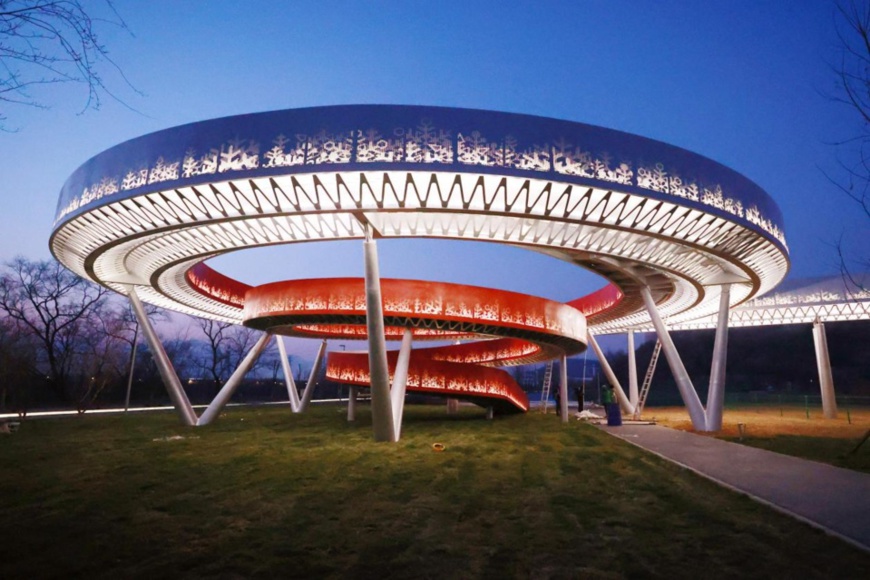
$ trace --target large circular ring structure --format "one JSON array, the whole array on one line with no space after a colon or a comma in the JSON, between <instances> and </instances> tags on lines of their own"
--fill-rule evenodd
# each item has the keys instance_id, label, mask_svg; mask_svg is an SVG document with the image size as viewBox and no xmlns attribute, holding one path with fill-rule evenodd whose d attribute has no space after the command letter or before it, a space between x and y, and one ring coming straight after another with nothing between
<instances>
[{"instance_id":1,"label":"large circular ring structure","mask_svg":"<svg viewBox=\"0 0 870 580\"><path fill-rule=\"evenodd\" d=\"M379 236L470 239L518 245L566 260L605 276L612 284L598 295L602 303L586 313L591 329L602 334L649 324L640 291L646 285L663 316L674 322L710 315L717 310L720 284L730 283L732 306L772 289L786 275L789 263L780 210L767 194L748 179L705 157L653 140L584 124L516 114L434 107L358 105L287 110L223 118L168 129L128 141L91 158L68 179L61 192L50 245L54 256L74 272L126 295L133 284L143 301L194 315L241 323L243 307L198 291L187 274L193 266L222 253L258 246L318 240L363 239L367 225Z\"/></svg>"}]
</instances>

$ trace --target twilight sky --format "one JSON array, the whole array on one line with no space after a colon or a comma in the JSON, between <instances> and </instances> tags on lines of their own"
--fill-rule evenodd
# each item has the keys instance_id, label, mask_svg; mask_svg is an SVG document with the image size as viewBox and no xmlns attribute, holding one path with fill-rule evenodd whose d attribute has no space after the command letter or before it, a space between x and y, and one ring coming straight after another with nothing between
<instances>
[{"instance_id":1,"label":"twilight sky","mask_svg":"<svg viewBox=\"0 0 870 580\"><path fill-rule=\"evenodd\" d=\"M567 119L621 130L668 142L714 159L754 180L777 201L784 215L794 277L835 274L837 259L833 246L841 236L854 253L870 247L870 224L850 201L827 181L819 168L838 173L835 143L856 135L859 121L851 110L824 95L836 92L830 64L838 57L833 2L820 0L699 2L618 0L509 2L459 1L328 2L115 0L133 34L103 26L101 37L130 81L143 95L137 95L109 70L104 79L136 112L108 100L102 110L79 114L86 96L82 87L54 85L32 95L50 109L5 108L13 132L0 133L0 259L50 257L47 243L60 187L71 172L92 155L132 137L192 121L258 111L321 105L362 103L421 104L501 110ZM514 290L561 300L576 298L604 284L594 275L528 251L466 242L380 241L381 275L468 283ZM362 275L361 243L320 243L251 251L212 262L217 268L250 284L287 278Z\"/></svg>"}]
</instances>

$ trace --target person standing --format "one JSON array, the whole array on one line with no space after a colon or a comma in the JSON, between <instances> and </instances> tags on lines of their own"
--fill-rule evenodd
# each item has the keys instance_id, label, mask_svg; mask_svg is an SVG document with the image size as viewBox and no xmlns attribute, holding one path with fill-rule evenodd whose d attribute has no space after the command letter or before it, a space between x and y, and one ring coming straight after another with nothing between
<instances>
[{"instance_id":1,"label":"person standing","mask_svg":"<svg viewBox=\"0 0 870 580\"><path fill-rule=\"evenodd\" d=\"M608 384L603 386L602 399L602 404L604 407L608 426L619 426L622 424L621 417L621 413L612 387Z\"/></svg>"},{"instance_id":2,"label":"person standing","mask_svg":"<svg viewBox=\"0 0 870 580\"><path fill-rule=\"evenodd\" d=\"M585 384L581 384L581 386L575 388L575 395L577 400L578 406L578 413L583 411L585 407Z\"/></svg>"},{"instance_id":3,"label":"person standing","mask_svg":"<svg viewBox=\"0 0 870 580\"><path fill-rule=\"evenodd\" d=\"M613 400L613 394L611 388L609 384L605 384L602 386L601 399L601 403L604 408L606 414L609 414L610 405Z\"/></svg>"}]
</instances>

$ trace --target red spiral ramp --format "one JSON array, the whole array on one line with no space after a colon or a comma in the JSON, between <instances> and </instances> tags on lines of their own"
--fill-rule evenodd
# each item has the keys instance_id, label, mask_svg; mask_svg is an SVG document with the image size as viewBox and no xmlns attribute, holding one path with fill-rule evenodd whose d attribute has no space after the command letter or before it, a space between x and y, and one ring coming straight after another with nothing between
<instances>
[{"instance_id":1,"label":"red spiral ramp","mask_svg":"<svg viewBox=\"0 0 870 580\"><path fill-rule=\"evenodd\" d=\"M550 300L518 293L466 285L409 280L381 279L381 285L387 340L398 340L407 327L415 340L474 340L466 343L412 350L407 390L464 399L504 412L529 410L529 402L525 394L510 374L495 367L533 363L582 352L586 346L586 324L584 314L578 308ZM243 309L243 319L246 326L286 336L355 340L366 339L365 287L363 278L314 279L285 281L251 287L231 279L199 263L187 273L188 280L197 291ZM366 353L332 352L328 354L326 375L330 380L361 386L369 386L368 360ZM397 351L388 354L390 372L394 370Z\"/></svg>"}]
</instances>

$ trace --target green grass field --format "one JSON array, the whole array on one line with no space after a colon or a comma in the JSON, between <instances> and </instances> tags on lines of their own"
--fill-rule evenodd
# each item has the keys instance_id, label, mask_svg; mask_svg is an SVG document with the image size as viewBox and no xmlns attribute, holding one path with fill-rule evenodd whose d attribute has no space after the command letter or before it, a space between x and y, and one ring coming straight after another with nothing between
<instances>
[{"instance_id":1,"label":"green grass field","mask_svg":"<svg viewBox=\"0 0 870 580\"><path fill-rule=\"evenodd\" d=\"M16 434L0 436L0 514L4 526L0 542L0 578L163 578L167 577L286 578L340 577L489 578L611 577L779 577L858 578L870 575L870 555L576 421L563 427L553 415L532 414L485 420L483 411L464 407L458 416L446 416L443 407L407 407L401 443L373 444L367 408L360 409L357 423L347 424L342 407L318 405L305 415L293 415L285 408L236 408L207 428L182 428L171 413L27 420ZM444 452L432 451L435 442L444 443Z\"/></svg>"}]
</instances>

